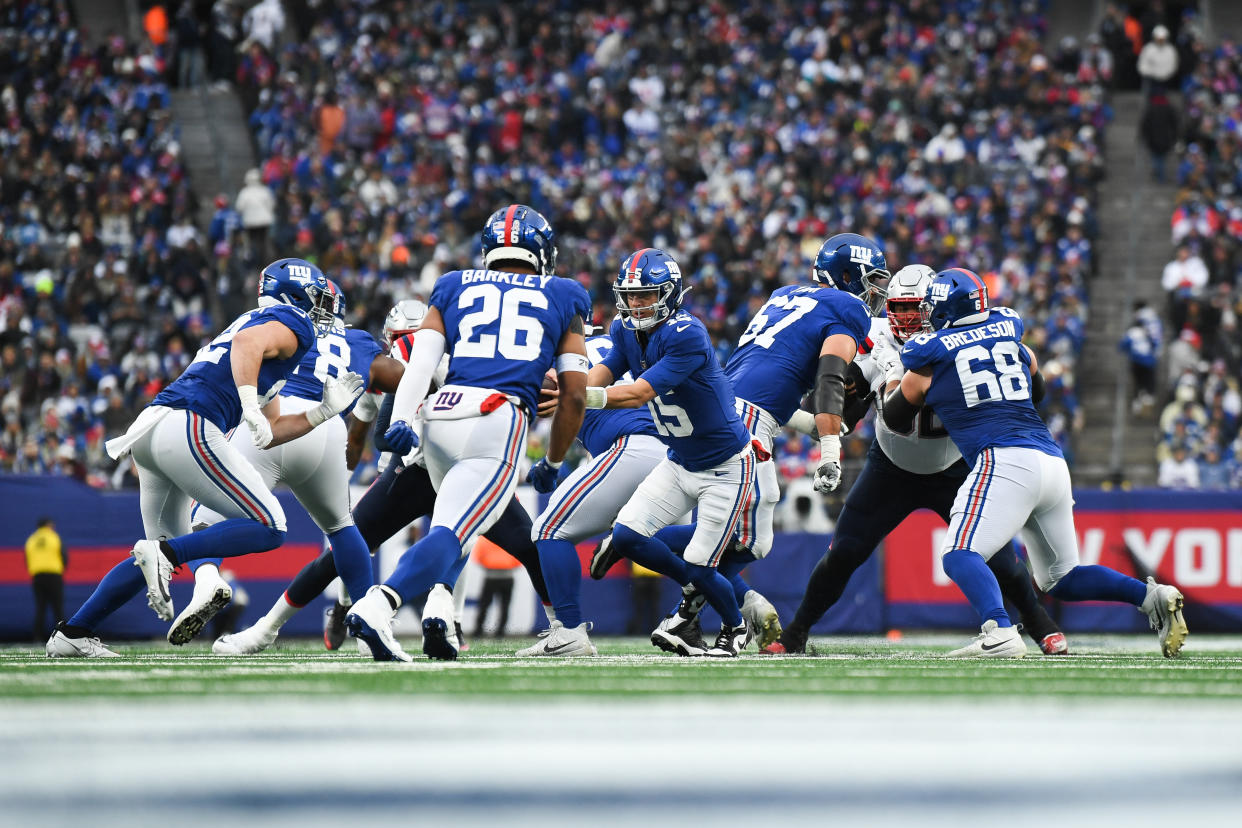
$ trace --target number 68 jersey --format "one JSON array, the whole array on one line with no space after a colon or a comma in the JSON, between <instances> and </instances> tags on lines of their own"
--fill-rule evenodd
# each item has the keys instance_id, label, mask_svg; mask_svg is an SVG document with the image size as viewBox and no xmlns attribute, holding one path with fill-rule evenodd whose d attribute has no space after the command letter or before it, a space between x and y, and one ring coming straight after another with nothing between
<instances>
[{"instance_id":1,"label":"number 68 jersey","mask_svg":"<svg viewBox=\"0 0 1242 828\"><path fill-rule=\"evenodd\" d=\"M907 342L901 352L902 365L909 370L932 369L932 379L925 403L933 408L968 463L972 465L980 452L989 447L1016 447L1033 448L1055 457L1063 457L1062 453L1035 409L1030 396L1030 354L1021 344L1023 325L1020 315L1008 308L993 308L985 321L972 325L946 328L918 335Z\"/></svg>"},{"instance_id":2,"label":"number 68 jersey","mask_svg":"<svg viewBox=\"0 0 1242 828\"><path fill-rule=\"evenodd\" d=\"M525 405L528 416L533 414L544 374L552 365L560 342L575 316L585 320L591 317L590 299L585 289L574 280L549 275L521 274L481 269L447 272L435 282L428 304L438 309L444 319L446 347L450 360L446 384L490 389L519 398Z\"/></svg>"}]
</instances>

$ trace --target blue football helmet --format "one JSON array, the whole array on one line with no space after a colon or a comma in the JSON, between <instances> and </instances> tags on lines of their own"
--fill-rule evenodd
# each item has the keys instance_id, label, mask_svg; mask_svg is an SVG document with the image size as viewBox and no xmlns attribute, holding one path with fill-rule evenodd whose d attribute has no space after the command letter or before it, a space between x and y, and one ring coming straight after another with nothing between
<instances>
[{"instance_id":1,"label":"blue football helmet","mask_svg":"<svg viewBox=\"0 0 1242 828\"><path fill-rule=\"evenodd\" d=\"M634 330L650 330L671 317L679 308L684 294L681 270L677 263L664 251L653 248L643 248L630 255L623 263L613 289L616 300L616 306L624 327ZM655 300L651 305L631 306L632 299L648 294L654 295ZM635 316L650 311L649 315Z\"/></svg>"},{"instance_id":2,"label":"blue football helmet","mask_svg":"<svg viewBox=\"0 0 1242 828\"><path fill-rule=\"evenodd\" d=\"M884 307L887 286L891 275L887 269L884 253L874 241L858 234L844 233L832 236L821 246L812 269L812 281L845 291L861 298L868 306L873 316L877 316Z\"/></svg>"},{"instance_id":3,"label":"blue football helmet","mask_svg":"<svg viewBox=\"0 0 1242 828\"><path fill-rule=\"evenodd\" d=\"M335 298L335 303L334 314L335 318L343 322L345 317L347 308L345 295L339 284L329 278L328 283L330 289Z\"/></svg>"},{"instance_id":4,"label":"blue football helmet","mask_svg":"<svg viewBox=\"0 0 1242 828\"><path fill-rule=\"evenodd\" d=\"M552 275L555 269L557 254L555 235L550 225L539 212L525 205L513 204L492 214L485 224L481 236L484 265L490 268L495 262L509 260L529 263L539 275Z\"/></svg>"},{"instance_id":5,"label":"blue football helmet","mask_svg":"<svg viewBox=\"0 0 1242 828\"><path fill-rule=\"evenodd\" d=\"M952 268L938 273L930 285L921 307L923 318L933 331L947 327L970 325L985 321L989 315L990 303L986 286L981 278L972 271L962 268Z\"/></svg>"},{"instance_id":6,"label":"blue football helmet","mask_svg":"<svg viewBox=\"0 0 1242 828\"><path fill-rule=\"evenodd\" d=\"M318 267L306 260L295 258L284 258L276 261L265 267L261 273L258 295L260 308L277 303L289 304L307 312L321 337L330 329L335 319L338 299L327 279Z\"/></svg>"}]
</instances>

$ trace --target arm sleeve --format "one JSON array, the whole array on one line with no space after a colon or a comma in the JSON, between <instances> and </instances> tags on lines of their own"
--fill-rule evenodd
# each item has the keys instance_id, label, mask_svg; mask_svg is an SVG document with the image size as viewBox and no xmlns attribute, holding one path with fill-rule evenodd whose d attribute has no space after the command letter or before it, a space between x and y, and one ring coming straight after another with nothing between
<instances>
[{"instance_id":1,"label":"arm sleeve","mask_svg":"<svg viewBox=\"0 0 1242 828\"><path fill-rule=\"evenodd\" d=\"M376 419L376 424L374 436L374 445L379 452L390 452L394 450L385 437L386 432L390 426L394 402L394 395L388 393L381 402Z\"/></svg>"},{"instance_id":2,"label":"arm sleeve","mask_svg":"<svg viewBox=\"0 0 1242 828\"><path fill-rule=\"evenodd\" d=\"M420 331L417 346L412 352L409 365L402 378L394 398L393 418L397 420L411 422L427 394L436 368L445 352L446 346L445 337L438 331L426 329Z\"/></svg>"}]
</instances>

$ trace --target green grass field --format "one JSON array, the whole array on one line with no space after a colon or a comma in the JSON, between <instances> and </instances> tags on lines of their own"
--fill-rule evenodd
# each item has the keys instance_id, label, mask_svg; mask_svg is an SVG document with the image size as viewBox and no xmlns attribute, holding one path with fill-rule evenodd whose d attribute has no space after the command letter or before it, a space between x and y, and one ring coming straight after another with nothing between
<instances>
[{"instance_id":1,"label":"green grass field","mask_svg":"<svg viewBox=\"0 0 1242 828\"><path fill-rule=\"evenodd\" d=\"M273 650L254 656L239 658L213 656L204 642L178 649L161 643L117 645L124 658L91 661L46 659L39 648L0 650L0 698L137 697L172 693L221 695L438 694L484 698L596 697L603 695L751 694L782 695L826 694L870 697L1003 697L1144 698L1153 696L1242 701L1242 638L1196 636L1181 659L1163 659L1149 637L1074 637L1074 654L1062 658L1032 655L1021 661L954 660L942 656L960 641L948 636L921 636L894 642L881 638L835 638L814 640L815 655L792 657L746 655L735 661L680 658L663 654L641 639L599 639L600 657L587 659L516 659L512 654L526 639L475 641L456 663L420 660L411 665L379 664L361 658L350 648L330 654L314 641L279 642Z\"/></svg>"},{"instance_id":2,"label":"green grass field","mask_svg":"<svg viewBox=\"0 0 1242 828\"><path fill-rule=\"evenodd\" d=\"M1179 660L1162 659L1153 636L1072 636L1073 655L998 662L949 660L943 656L962 636L918 635L895 641L879 638L819 638L814 656L771 658L752 654L724 662L666 656L639 639L599 639L597 659L529 660L511 654L530 640L477 641L454 663L375 664L350 650L328 654L316 640L282 641L268 653L246 658L214 657L205 642L177 649L162 643L114 644L122 659L52 660L35 647L0 648L0 809L9 824L123 826L161 821L208 826L388 824L651 826L654 819L713 825L1031 825L1234 825L1242 807L1242 636L1192 636ZM402 638L410 653L418 650L417 639Z\"/></svg>"}]
</instances>

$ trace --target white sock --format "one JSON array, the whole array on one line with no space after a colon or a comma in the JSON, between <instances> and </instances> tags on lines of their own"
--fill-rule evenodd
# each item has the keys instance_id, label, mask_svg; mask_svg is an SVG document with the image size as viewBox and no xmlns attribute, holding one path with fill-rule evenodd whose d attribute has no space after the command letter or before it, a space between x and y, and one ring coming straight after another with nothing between
<instances>
[{"instance_id":1,"label":"white sock","mask_svg":"<svg viewBox=\"0 0 1242 828\"><path fill-rule=\"evenodd\" d=\"M549 623L557 620L554 607L549 603L542 604Z\"/></svg>"},{"instance_id":2,"label":"white sock","mask_svg":"<svg viewBox=\"0 0 1242 828\"><path fill-rule=\"evenodd\" d=\"M273 631L277 631L302 608L293 605L288 601L287 594L283 594L264 617L259 620Z\"/></svg>"},{"instance_id":3,"label":"white sock","mask_svg":"<svg viewBox=\"0 0 1242 828\"><path fill-rule=\"evenodd\" d=\"M352 606L352 602L347 589L343 581L338 577L334 582L337 588L337 602L343 606L348 607Z\"/></svg>"},{"instance_id":4,"label":"white sock","mask_svg":"<svg viewBox=\"0 0 1242 828\"><path fill-rule=\"evenodd\" d=\"M204 563L194 570L195 587L208 583L213 583L221 579L218 567L212 563Z\"/></svg>"}]
</instances>

